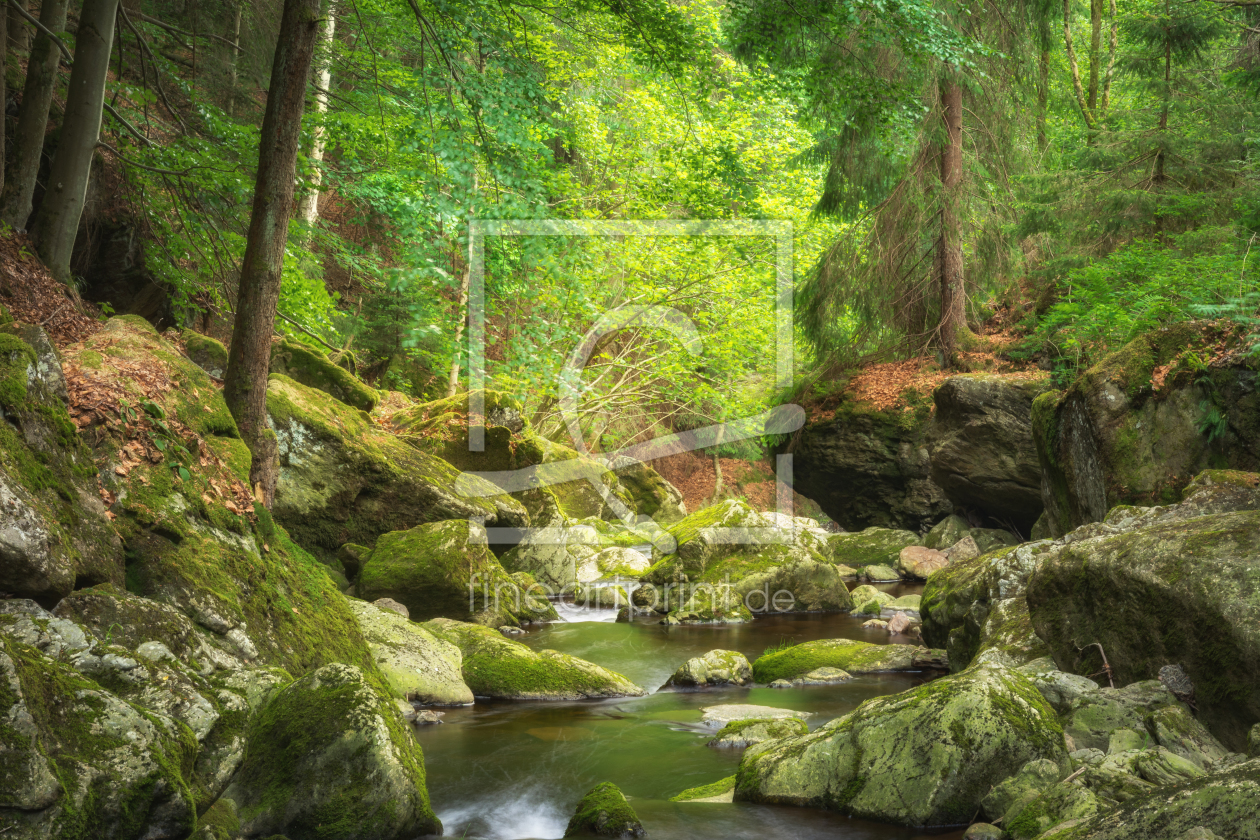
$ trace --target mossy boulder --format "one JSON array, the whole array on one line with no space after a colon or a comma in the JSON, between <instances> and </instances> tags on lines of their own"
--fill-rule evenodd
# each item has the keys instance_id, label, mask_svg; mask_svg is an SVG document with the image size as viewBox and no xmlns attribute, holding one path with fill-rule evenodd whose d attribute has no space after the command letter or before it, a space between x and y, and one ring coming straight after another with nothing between
<instances>
[{"instance_id":1,"label":"mossy boulder","mask_svg":"<svg viewBox=\"0 0 1260 840\"><path fill-rule=\"evenodd\" d=\"M440 834L442 829L429 804L423 758L419 744L393 701L381 693L358 667L334 663L318 669L284 689L263 710L249 728L245 759L224 796L235 804L245 836L283 835L352 840L405 840L422 834Z\"/></svg>"},{"instance_id":2,"label":"mossy boulder","mask_svg":"<svg viewBox=\"0 0 1260 840\"><path fill-rule=\"evenodd\" d=\"M208 375L140 318L121 316L110 319L99 332L66 352L66 365L91 376L102 393L135 406L151 402L145 414L159 415L192 455L186 460L188 477L143 455L157 429L135 420L128 434L120 424L87 423L96 456L102 463L101 480L112 501L113 522L126 546L126 591L176 608L196 625L204 647L222 652L225 667L239 667L241 662L279 666L296 675L336 660L371 668L370 654L354 619L324 566L292 542L266 509L252 504L247 484L250 458L221 394Z\"/></svg>"},{"instance_id":3,"label":"mossy boulder","mask_svg":"<svg viewBox=\"0 0 1260 840\"><path fill-rule=\"evenodd\" d=\"M122 699L71 666L0 633L0 701L7 723L0 731L5 758L0 783L6 801L0 802L0 829L6 837L29 839L53 837L81 840L187 836L196 825L196 808L190 787L197 742L187 725Z\"/></svg>"},{"instance_id":4,"label":"mossy boulder","mask_svg":"<svg viewBox=\"0 0 1260 840\"><path fill-rule=\"evenodd\" d=\"M1215 326L1189 323L1145 333L1085 371L1066 391L1041 394L1033 404L1034 434L1044 477L1043 496L1051 532L1057 537L1085 523L1101 521L1113 506L1167 504L1178 500L1190 477L1207 468L1224 468L1254 471L1260 467L1260 396L1254 388L1255 366L1245 361L1220 361L1201 369L1202 349L1225 338Z\"/></svg>"},{"instance_id":5,"label":"mossy boulder","mask_svg":"<svg viewBox=\"0 0 1260 840\"><path fill-rule=\"evenodd\" d=\"M445 619L435 619L425 623L425 628L459 647L463 655L462 670L464 681L476 696L505 699L569 700L644 695L645 691L621 675L579 658L549 650L536 652L520 642L508 639L496 630L484 626Z\"/></svg>"},{"instance_id":6,"label":"mossy boulder","mask_svg":"<svg viewBox=\"0 0 1260 840\"><path fill-rule=\"evenodd\" d=\"M592 836L616 838L632 838L644 836L645 831L637 815L617 786L609 782L604 782L597 785L582 798L567 826L564 838Z\"/></svg>"},{"instance_id":7,"label":"mossy boulder","mask_svg":"<svg viewBox=\"0 0 1260 840\"><path fill-rule=\"evenodd\" d=\"M15 596L33 598L50 607L75 588L106 582L123 582L123 547L99 497L92 454L79 439L66 405L66 388L60 363L41 329L11 323L0 329L0 444L0 590ZM43 349L40 353L23 336Z\"/></svg>"},{"instance_id":8,"label":"mossy boulder","mask_svg":"<svg viewBox=\"0 0 1260 840\"><path fill-rule=\"evenodd\" d=\"M440 617L474 621L494 627L555 618L555 612L547 600L522 589L506 572L488 548L483 526L464 520L447 520L418 526L409 530L384 534L363 561L356 584L356 595L366 600L390 598L404 605L415 622Z\"/></svg>"},{"instance_id":9,"label":"mossy boulder","mask_svg":"<svg viewBox=\"0 0 1260 840\"><path fill-rule=\"evenodd\" d=\"M375 408L379 400L378 392L356 378L351 372L332 362L324 352L292 338L285 338L271 346L270 373L282 374L306 386L317 389L352 407L369 413Z\"/></svg>"},{"instance_id":10,"label":"mossy boulder","mask_svg":"<svg viewBox=\"0 0 1260 840\"><path fill-rule=\"evenodd\" d=\"M1260 760L1251 760L1183 783L1157 788L1149 788L1114 808L1106 810L1088 819L1065 823L1040 835L1041 840L1129 840L1136 837L1145 840L1209 840L1214 837L1236 840L1260 840L1260 814L1255 805L1260 799Z\"/></svg>"},{"instance_id":11,"label":"mossy boulder","mask_svg":"<svg viewBox=\"0 0 1260 840\"><path fill-rule=\"evenodd\" d=\"M896 599L891 594L884 592L869 584L864 584L849 591L853 604L853 612L861 614L879 616L885 605Z\"/></svg>"},{"instance_id":12,"label":"mossy boulder","mask_svg":"<svg viewBox=\"0 0 1260 840\"><path fill-rule=\"evenodd\" d=\"M730 776L716 782L687 789L670 798L670 802L724 802L728 803L732 801L736 778L735 776Z\"/></svg>"},{"instance_id":13,"label":"mossy boulder","mask_svg":"<svg viewBox=\"0 0 1260 840\"><path fill-rule=\"evenodd\" d=\"M661 525L668 525L684 519L688 512L682 493L648 464L626 456L621 456L611 461L610 466L628 497L632 510L642 516L648 516Z\"/></svg>"},{"instance_id":14,"label":"mossy boulder","mask_svg":"<svg viewBox=\"0 0 1260 840\"><path fill-rule=\"evenodd\" d=\"M949 378L933 392L935 410L928 434L932 479L955 505L980 512L997 521L1012 524L1026 534L1043 511L1041 494L1041 467L1033 438L1031 414L1033 400L1050 387L1048 379L1025 380L990 374L969 374Z\"/></svg>"},{"instance_id":15,"label":"mossy boulder","mask_svg":"<svg viewBox=\"0 0 1260 840\"><path fill-rule=\"evenodd\" d=\"M906 547L921 544L921 538L913 532L905 530L870 527L860 532L829 535L826 540L827 548L824 554L832 562L855 568L871 565L896 566L901 551Z\"/></svg>"},{"instance_id":16,"label":"mossy boulder","mask_svg":"<svg viewBox=\"0 0 1260 840\"><path fill-rule=\"evenodd\" d=\"M421 626L398 614L355 599L349 599L349 605L369 646L379 672L393 696L430 705L472 705L474 697L471 690L464 684L461 673L462 655L458 647L436 636Z\"/></svg>"},{"instance_id":17,"label":"mossy boulder","mask_svg":"<svg viewBox=\"0 0 1260 840\"><path fill-rule=\"evenodd\" d=\"M228 359L228 350L222 343L215 339L198 333L188 328L181 331L181 336L187 356L199 367L212 377L219 379L223 378L227 367Z\"/></svg>"},{"instance_id":18,"label":"mossy boulder","mask_svg":"<svg viewBox=\"0 0 1260 840\"><path fill-rule=\"evenodd\" d=\"M902 693L866 701L856 711L830 722L810 734L775 741L745 755L738 773L735 800L826 808L857 817L912 826L957 824L971 821L991 788L1036 758L1066 763L1062 731L1053 711L1024 675L999 666L983 665Z\"/></svg>"},{"instance_id":19,"label":"mossy boulder","mask_svg":"<svg viewBox=\"0 0 1260 840\"><path fill-rule=\"evenodd\" d=\"M950 513L954 507L931 477L931 464L927 441L930 414L926 405L909 412L898 409L880 411L846 398L831 418L807 423L793 449L795 490L818 503L825 513L849 531L876 526L916 531Z\"/></svg>"},{"instance_id":20,"label":"mossy boulder","mask_svg":"<svg viewBox=\"0 0 1260 840\"><path fill-rule=\"evenodd\" d=\"M753 682L752 668L746 657L741 653L725 650L712 650L702 656L690 659L675 671L662 688L703 688L728 685L747 685Z\"/></svg>"},{"instance_id":21,"label":"mossy boulder","mask_svg":"<svg viewBox=\"0 0 1260 840\"><path fill-rule=\"evenodd\" d=\"M971 530L968 521L956 515L951 515L946 517L932 527L925 536L923 543L926 547L939 550L948 549L967 536Z\"/></svg>"},{"instance_id":22,"label":"mossy boulder","mask_svg":"<svg viewBox=\"0 0 1260 840\"><path fill-rule=\"evenodd\" d=\"M1102 670L1100 644L1119 685L1156 678L1165 665L1179 663L1193 682L1200 718L1228 747L1243 750L1248 731L1260 718L1260 612L1260 510L1163 520L1128 532L1108 533L1105 524L1099 536L1071 540L1042 559L1029 579L1026 596L1033 626L1064 670L1089 674Z\"/></svg>"},{"instance_id":23,"label":"mossy boulder","mask_svg":"<svg viewBox=\"0 0 1260 840\"><path fill-rule=\"evenodd\" d=\"M916 662L927 650L909 645L878 645L846 639L824 639L795 645L759 656L753 663L753 674L757 683L767 684L779 679L792 680L822 667L831 667L855 674L891 671L918 670Z\"/></svg>"},{"instance_id":24,"label":"mossy boulder","mask_svg":"<svg viewBox=\"0 0 1260 840\"><path fill-rule=\"evenodd\" d=\"M366 414L285 376L272 373L267 395L268 411L279 442L280 472L273 512L298 543L327 562L334 563L337 550L345 543L372 545L380 534L404 530L439 520L484 518L485 525L521 527L530 523L521 504L468 475L469 487L486 489L490 495L465 497L454 490L460 471L443 460L420 451L392 433L374 424Z\"/></svg>"},{"instance_id":25,"label":"mossy boulder","mask_svg":"<svg viewBox=\"0 0 1260 840\"><path fill-rule=\"evenodd\" d=\"M742 749L757 744L789 737L803 735L808 732L808 727L804 721L796 718L787 718L778 720L754 719L728 722L707 745L716 748Z\"/></svg>"}]
</instances>

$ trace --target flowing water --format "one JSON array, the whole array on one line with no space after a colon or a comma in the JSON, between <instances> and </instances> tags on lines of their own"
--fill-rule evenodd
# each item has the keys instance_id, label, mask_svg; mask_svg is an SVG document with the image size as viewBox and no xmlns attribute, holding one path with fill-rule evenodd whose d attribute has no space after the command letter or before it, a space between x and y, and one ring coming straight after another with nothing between
<instances>
[{"instance_id":1,"label":"flowing water","mask_svg":"<svg viewBox=\"0 0 1260 840\"><path fill-rule=\"evenodd\" d=\"M650 696L603 701L545 702L479 702L473 707L447 710L442 724L420 728L432 803L449 836L503 840L561 837L579 798L597 782L612 781L629 797L652 840L730 840L789 837L793 840L906 840L925 836L958 837L961 832L931 835L922 831L870 823L811 809L732 803L671 803L666 800L681 791L735 774L741 751L705 747L716 731L700 724L702 707L726 703L751 703L806 711L811 729L848 712L866 699L911 688L926 679L920 674L888 674L859 677L840 685L794 689L742 688L686 692L656 691L681 663L715 648L740 651L751 659L782 642L844 637L875 643L889 643L887 632L861 629L861 620L840 614L766 617L745 625L666 627L651 620L615 624L615 612L558 604L563 620L520 637L534 649L554 649L586 659L621 673L653 692ZM898 595L919 590L901 586L882 587Z\"/></svg>"}]
</instances>

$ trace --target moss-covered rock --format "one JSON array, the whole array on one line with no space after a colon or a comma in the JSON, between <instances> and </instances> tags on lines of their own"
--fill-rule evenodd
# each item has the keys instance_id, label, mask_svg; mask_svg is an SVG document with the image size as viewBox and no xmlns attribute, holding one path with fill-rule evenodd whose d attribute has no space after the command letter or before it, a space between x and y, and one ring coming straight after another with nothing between
<instances>
[{"instance_id":1,"label":"moss-covered rock","mask_svg":"<svg viewBox=\"0 0 1260 840\"><path fill-rule=\"evenodd\" d=\"M835 668L855 674L905 670L919 670L916 661L926 650L908 645L878 645L846 639L825 639L800 644L764 654L753 662L753 672L756 682L765 684L781 679L792 680L824 666Z\"/></svg>"},{"instance_id":2,"label":"moss-covered rock","mask_svg":"<svg viewBox=\"0 0 1260 840\"><path fill-rule=\"evenodd\" d=\"M633 511L641 515L648 516L661 525L668 525L684 519L688 512L681 492L649 465L626 456L619 456L610 465L627 497Z\"/></svg>"},{"instance_id":3,"label":"moss-covered rock","mask_svg":"<svg viewBox=\"0 0 1260 840\"><path fill-rule=\"evenodd\" d=\"M728 722L707 745L716 748L742 749L753 745L784 738L806 734L809 728L804 721L796 718L786 718L777 720L755 719Z\"/></svg>"},{"instance_id":4,"label":"moss-covered rock","mask_svg":"<svg viewBox=\"0 0 1260 840\"><path fill-rule=\"evenodd\" d=\"M913 826L970 822L991 788L1034 759L1046 758L1058 764L1068 760L1056 715L1024 675L999 666L983 665L902 693L868 701L853 712L828 723L813 733L773 742L745 755L738 773L735 800L827 808L858 817Z\"/></svg>"},{"instance_id":5,"label":"moss-covered rock","mask_svg":"<svg viewBox=\"0 0 1260 840\"><path fill-rule=\"evenodd\" d=\"M375 408L379 400L378 392L357 379L353 374L333 362L320 350L291 338L286 338L272 345L270 371L276 374L282 374L306 386L317 389L352 407L369 413Z\"/></svg>"},{"instance_id":6,"label":"moss-covered rock","mask_svg":"<svg viewBox=\"0 0 1260 840\"><path fill-rule=\"evenodd\" d=\"M1042 512L1041 469L1032 433L1031 410L1034 398L1049 388L1048 378L1025 380L989 374L971 374L952 377L939 386L933 394L935 410L928 434L928 448L931 459L931 478L955 505L982 512L998 521L1012 523L1026 534Z\"/></svg>"},{"instance_id":7,"label":"moss-covered rock","mask_svg":"<svg viewBox=\"0 0 1260 840\"><path fill-rule=\"evenodd\" d=\"M928 532L923 541L924 545L929 548L941 550L950 548L969 534L970 528L967 520L955 515L949 515L934 525Z\"/></svg>"},{"instance_id":8,"label":"moss-covered rock","mask_svg":"<svg viewBox=\"0 0 1260 840\"><path fill-rule=\"evenodd\" d=\"M1043 558L1028 582L1027 599L1036 633L1046 641L1061 669L1090 674L1102 670L1100 644L1119 684L1155 679L1164 665L1181 663L1194 685L1200 720L1229 747L1243 749L1248 729L1260 718L1260 687L1251 675L1260 673L1260 510L1164 520L1132 531L1072 540Z\"/></svg>"},{"instance_id":9,"label":"moss-covered rock","mask_svg":"<svg viewBox=\"0 0 1260 840\"><path fill-rule=\"evenodd\" d=\"M464 681L476 696L505 699L570 700L607 697L640 696L647 692L623 676L581 659L551 650L536 652L523 644L506 638L499 632L488 627L445 619L434 619L424 624L425 628L459 647L463 655L462 670Z\"/></svg>"},{"instance_id":10,"label":"moss-covered rock","mask_svg":"<svg viewBox=\"0 0 1260 840\"><path fill-rule=\"evenodd\" d=\"M1200 368L1201 349L1223 339L1218 328L1191 323L1143 334L1086 371L1065 392L1049 392L1038 397L1033 406L1034 433L1045 480L1043 495L1051 531L1057 537L1084 523L1100 521L1113 506L1166 504L1177 500L1190 477L1207 468L1255 470L1260 466L1260 398L1252 384L1256 374L1250 362L1224 361ZM1155 389L1155 368L1161 368L1162 387Z\"/></svg>"},{"instance_id":11,"label":"moss-covered rock","mask_svg":"<svg viewBox=\"0 0 1260 840\"><path fill-rule=\"evenodd\" d=\"M736 779L734 775L712 783L687 789L670 798L670 802L732 802Z\"/></svg>"},{"instance_id":12,"label":"moss-covered rock","mask_svg":"<svg viewBox=\"0 0 1260 840\"><path fill-rule=\"evenodd\" d=\"M869 565L896 566L901 551L906 547L921 544L921 538L911 531L871 527L860 532L829 535L826 540L826 550L824 554L830 561L857 569Z\"/></svg>"},{"instance_id":13,"label":"moss-covered rock","mask_svg":"<svg viewBox=\"0 0 1260 840\"><path fill-rule=\"evenodd\" d=\"M11 324L0 329L0 414L5 422L0 422L0 590L16 596L33 598L50 607L75 588L109 581L121 583L123 577L122 546L99 498L92 455L79 439L66 407L66 388L58 358L40 328ZM40 353L23 336L43 349Z\"/></svg>"},{"instance_id":14,"label":"moss-covered rock","mask_svg":"<svg viewBox=\"0 0 1260 840\"><path fill-rule=\"evenodd\" d=\"M454 490L460 472L447 462L415 449L398 436L374 425L367 415L285 376L272 374L268 390L268 410L278 438L281 466L273 513L298 543L330 563L343 543L370 545L382 534L440 520L484 518L484 524L519 527L530 523L520 503L493 491L488 497L464 497ZM490 486L466 476L474 488Z\"/></svg>"},{"instance_id":15,"label":"moss-covered rock","mask_svg":"<svg viewBox=\"0 0 1260 840\"><path fill-rule=\"evenodd\" d=\"M228 359L228 350L221 342L208 336L203 335L189 329L185 329L181 331L181 336L187 356L199 367L212 377L219 379L223 378L227 367Z\"/></svg>"},{"instance_id":16,"label":"moss-covered rock","mask_svg":"<svg viewBox=\"0 0 1260 840\"><path fill-rule=\"evenodd\" d=\"M72 840L140 838L147 836L186 836L196 824L196 812L190 782L197 743L191 731L182 723L123 700L67 664L0 633L0 701L9 715L0 735L5 748L4 786L12 798L0 805L0 829L5 836L26 839L57 837ZM12 774L24 767L33 773L16 783ZM32 810L19 808L23 800Z\"/></svg>"},{"instance_id":17,"label":"moss-covered rock","mask_svg":"<svg viewBox=\"0 0 1260 840\"><path fill-rule=\"evenodd\" d=\"M441 834L441 825L429 806L421 748L392 700L379 693L358 667L336 664L321 667L286 688L267 705L250 727L244 761L224 796L235 804L245 836L283 833L289 836L355 840L403 840L422 834Z\"/></svg>"},{"instance_id":18,"label":"moss-covered rock","mask_svg":"<svg viewBox=\"0 0 1260 840\"><path fill-rule=\"evenodd\" d=\"M703 688L727 685L746 685L753 682L752 668L745 656L737 652L725 650L712 650L702 656L690 659L676 670L662 688Z\"/></svg>"},{"instance_id":19,"label":"moss-covered rock","mask_svg":"<svg viewBox=\"0 0 1260 840\"><path fill-rule=\"evenodd\" d=\"M1260 799L1260 761L1253 760L1173 786L1149 789L1127 800L1119 806L1078 822L1067 822L1041 835L1041 840L1129 840L1134 837L1146 840L1188 840L1215 836L1240 840L1260 840L1260 814L1255 805Z\"/></svg>"},{"instance_id":20,"label":"moss-covered rock","mask_svg":"<svg viewBox=\"0 0 1260 840\"><path fill-rule=\"evenodd\" d=\"M473 692L464 684L461 673L462 655L458 647L436 636L421 626L398 614L351 598L349 604L368 643L380 674L395 697L436 705L472 705Z\"/></svg>"},{"instance_id":21,"label":"moss-covered rock","mask_svg":"<svg viewBox=\"0 0 1260 840\"><path fill-rule=\"evenodd\" d=\"M417 526L411 530L384 534L364 560L356 584L357 596L369 601L388 596L406 606L412 619L418 621L441 617L475 621L493 627L556 618L554 610L546 599L522 590L501 566L488 547L483 526L464 520L450 520Z\"/></svg>"},{"instance_id":22,"label":"moss-covered rock","mask_svg":"<svg viewBox=\"0 0 1260 840\"><path fill-rule=\"evenodd\" d=\"M582 798L568 824L564 836L573 837L593 836L619 838L644 837L645 831L637 815L617 786L609 782L604 782L597 785Z\"/></svg>"},{"instance_id":23,"label":"moss-covered rock","mask_svg":"<svg viewBox=\"0 0 1260 840\"><path fill-rule=\"evenodd\" d=\"M884 606L896 599L891 594L884 592L869 584L863 584L851 590L850 595L854 605L853 609L854 613L876 616L880 615Z\"/></svg>"}]
</instances>

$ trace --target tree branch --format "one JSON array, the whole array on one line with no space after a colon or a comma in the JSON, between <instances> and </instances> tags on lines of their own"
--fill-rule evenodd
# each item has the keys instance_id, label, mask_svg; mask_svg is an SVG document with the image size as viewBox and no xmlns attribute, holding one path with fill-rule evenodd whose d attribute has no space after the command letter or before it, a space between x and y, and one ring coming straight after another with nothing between
<instances>
[{"instance_id":1,"label":"tree branch","mask_svg":"<svg viewBox=\"0 0 1260 840\"><path fill-rule=\"evenodd\" d=\"M180 29L144 14L140 13L138 16L141 21L157 26L172 33L194 38L199 37L203 37L213 39L223 43L240 53L244 53L246 51L237 44L221 36L216 35L212 33L191 33Z\"/></svg>"},{"instance_id":2,"label":"tree branch","mask_svg":"<svg viewBox=\"0 0 1260 840\"><path fill-rule=\"evenodd\" d=\"M16 0L8 0L10 7L18 12L24 19L38 30L47 36L55 44L66 59L67 64L72 64L73 60L71 52L62 40L35 18Z\"/></svg>"}]
</instances>

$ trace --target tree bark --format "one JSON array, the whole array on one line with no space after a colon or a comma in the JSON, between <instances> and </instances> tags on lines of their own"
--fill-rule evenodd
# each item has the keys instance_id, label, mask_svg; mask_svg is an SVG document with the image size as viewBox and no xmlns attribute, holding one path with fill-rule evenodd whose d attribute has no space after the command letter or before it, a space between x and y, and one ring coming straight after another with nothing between
<instances>
[{"instance_id":1,"label":"tree bark","mask_svg":"<svg viewBox=\"0 0 1260 840\"><path fill-rule=\"evenodd\" d=\"M1070 0L1063 0L1064 32L1065 50L1070 74L1073 86L1073 91L1087 128L1092 130L1095 126L1094 113L1088 101L1082 84L1078 61L1075 50L1071 26L1072 21Z\"/></svg>"},{"instance_id":2,"label":"tree bark","mask_svg":"<svg viewBox=\"0 0 1260 840\"><path fill-rule=\"evenodd\" d=\"M15 133L12 139L13 153L0 203L0 218L13 229L24 229L32 211L32 199L41 158L60 57L59 51L48 36L39 31L31 47L21 106ZM39 20L52 33L65 30L68 0L44 0ZM30 25L19 17L20 27L25 28Z\"/></svg>"},{"instance_id":3,"label":"tree bark","mask_svg":"<svg viewBox=\"0 0 1260 840\"><path fill-rule=\"evenodd\" d=\"M1104 0L1090 0L1090 11L1091 35L1090 43L1088 95L1087 100L1091 113L1097 114L1098 99L1101 70L1101 61L1103 4Z\"/></svg>"},{"instance_id":4,"label":"tree bark","mask_svg":"<svg viewBox=\"0 0 1260 840\"><path fill-rule=\"evenodd\" d=\"M470 281L470 269L465 259L457 301L457 310L459 317L456 326L454 341L454 352L449 372L446 396L450 397L455 395L458 389L460 369L460 344L463 338L468 318L468 297Z\"/></svg>"},{"instance_id":5,"label":"tree bark","mask_svg":"<svg viewBox=\"0 0 1260 840\"><path fill-rule=\"evenodd\" d=\"M1046 130L1048 106L1049 72L1051 41L1051 27L1047 8L1039 15L1038 24L1039 57L1038 68L1039 73L1037 90L1038 104L1037 122L1038 148L1043 154L1048 145Z\"/></svg>"},{"instance_id":6,"label":"tree bark","mask_svg":"<svg viewBox=\"0 0 1260 840\"><path fill-rule=\"evenodd\" d=\"M1154 172L1154 180L1155 184L1161 184L1166 180L1165 153L1171 96L1171 64L1172 32L1165 31L1165 67L1161 109L1158 125L1158 147L1156 152ZM1166 0L1165 5L1167 11L1170 15L1170 3Z\"/></svg>"},{"instance_id":7,"label":"tree bark","mask_svg":"<svg viewBox=\"0 0 1260 840\"><path fill-rule=\"evenodd\" d=\"M24 19L13 8L8 8L6 16L7 20L7 39L8 49L16 55L26 53L30 48L32 30ZM24 8L30 8L26 0L18 0L24 3Z\"/></svg>"},{"instance_id":8,"label":"tree bark","mask_svg":"<svg viewBox=\"0 0 1260 840\"><path fill-rule=\"evenodd\" d=\"M7 102L7 62L9 45L7 28L8 14L0 14L0 196L3 192L4 179L3 164L5 159L6 143L6 127L5 106Z\"/></svg>"},{"instance_id":9,"label":"tree bark","mask_svg":"<svg viewBox=\"0 0 1260 840\"><path fill-rule=\"evenodd\" d=\"M303 195L299 205L298 216L308 229L313 227L319 216L318 204L322 179L321 165L325 154L326 132L322 122L327 112L331 82L331 52L335 29L335 2L329 1L326 22L320 34L320 53L317 75L317 88L314 95L314 109L317 119L312 131L312 143L309 159L312 165L311 186Z\"/></svg>"},{"instance_id":10,"label":"tree bark","mask_svg":"<svg viewBox=\"0 0 1260 840\"><path fill-rule=\"evenodd\" d=\"M260 138L259 159L249 231L240 274L237 307L224 385L225 400L252 455L250 481L256 499L269 507L273 503L278 470L276 437L269 424L266 401L271 343L282 276L283 259L294 202L296 168L307 82L321 23L320 0L285 0Z\"/></svg>"},{"instance_id":11,"label":"tree bark","mask_svg":"<svg viewBox=\"0 0 1260 840\"><path fill-rule=\"evenodd\" d=\"M109 60L112 50L119 0L86 0L81 9L66 107L46 191L32 227L32 236L42 259L54 277L67 284L70 280L70 261L85 201L93 157L99 138Z\"/></svg>"},{"instance_id":12,"label":"tree bark","mask_svg":"<svg viewBox=\"0 0 1260 840\"><path fill-rule=\"evenodd\" d=\"M940 299L940 319L938 329L938 342L946 364L952 366L957 348L958 333L965 325L965 295L963 283L962 247L958 216L958 201L962 176L962 88L957 80L951 79L941 84L942 115L946 131L946 141L940 152L940 178L941 182L940 231L935 260Z\"/></svg>"},{"instance_id":13,"label":"tree bark","mask_svg":"<svg viewBox=\"0 0 1260 840\"><path fill-rule=\"evenodd\" d=\"M229 80L227 106L226 110L229 116L235 116L234 112L236 97L236 89L238 78L238 63L240 54L238 50L230 48L229 65ZM245 0L238 0L235 7L232 43L240 45L242 11Z\"/></svg>"}]
</instances>

